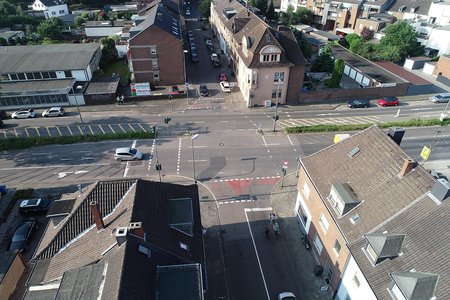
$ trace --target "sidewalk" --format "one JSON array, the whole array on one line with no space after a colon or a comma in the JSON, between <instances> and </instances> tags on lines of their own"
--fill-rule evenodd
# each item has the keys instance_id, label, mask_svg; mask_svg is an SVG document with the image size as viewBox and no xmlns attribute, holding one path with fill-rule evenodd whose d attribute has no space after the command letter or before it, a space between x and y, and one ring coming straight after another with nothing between
<instances>
[{"instance_id":1,"label":"sidewalk","mask_svg":"<svg viewBox=\"0 0 450 300\"><path fill-rule=\"evenodd\" d=\"M321 291L320 289L324 284L322 277L315 276L314 271L314 267L318 264L313 254L312 243L310 249L306 249L302 241L299 221L294 212L294 210L297 194L297 178L295 172L286 175L282 187L280 181L274 186L270 198L271 206L278 216L279 221L283 238L289 250L288 254L300 280L299 284L304 294L296 295L301 299L331 300L332 296L329 291Z\"/></svg>"}]
</instances>

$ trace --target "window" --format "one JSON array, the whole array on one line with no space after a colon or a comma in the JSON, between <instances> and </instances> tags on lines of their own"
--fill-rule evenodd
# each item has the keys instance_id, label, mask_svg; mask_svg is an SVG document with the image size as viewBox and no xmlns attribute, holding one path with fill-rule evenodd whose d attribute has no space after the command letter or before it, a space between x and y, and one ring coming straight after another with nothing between
<instances>
[{"instance_id":1,"label":"window","mask_svg":"<svg viewBox=\"0 0 450 300\"><path fill-rule=\"evenodd\" d=\"M151 252L150 249L145 246L141 245L139 245L138 249L138 253L139 252L149 257L151 256Z\"/></svg>"},{"instance_id":2,"label":"window","mask_svg":"<svg viewBox=\"0 0 450 300\"><path fill-rule=\"evenodd\" d=\"M264 54L262 57L262 62L278 62L279 60L280 55L278 54Z\"/></svg>"},{"instance_id":3,"label":"window","mask_svg":"<svg viewBox=\"0 0 450 300\"><path fill-rule=\"evenodd\" d=\"M367 244L366 248L365 249L366 254L368 255L370 259L373 264L377 264L376 263L378 259L378 256L370 244Z\"/></svg>"},{"instance_id":4,"label":"window","mask_svg":"<svg viewBox=\"0 0 450 300\"><path fill-rule=\"evenodd\" d=\"M150 53L152 55L157 55L157 53L156 48L151 48Z\"/></svg>"},{"instance_id":5,"label":"window","mask_svg":"<svg viewBox=\"0 0 450 300\"><path fill-rule=\"evenodd\" d=\"M183 249L187 251L189 251L189 246L187 244L180 242L179 241L179 246Z\"/></svg>"},{"instance_id":6,"label":"window","mask_svg":"<svg viewBox=\"0 0 450 300\"><path fill-rule=\"evenodd\" d=\"M26 78L24 73L19 73L17 74L19 79L20 80L25 80Z\"/></svg>"},{"instance_id":7,"label":"window","mask_svg":"<svg viewBox=\"0 0 450 300\"><path fill-rule=\"evenodd\" d=\"M268 62L269 60L270 55L266 55L268 54L264 55L263 56L263 62Z\"/></svg>"},{"instance_id":8,"label":"window","mask_svg":"<svg viewBox=\"0 0 450 300\"><path fill-rule=\"evenodd\" d=\"M50 76L48 72L42 72L42 77L45 79L50 78Z\"/></svg>"},{"instance_id":9,"label":"window","mask_svg":"<svg viewBox=\"0 0 450 300\"><path fill-rule=\"evenodd\" d=\"M284 72L275 72L274 77L274 82L278 82L279 81L283 82L284 80Z\"/></svg>"},{"instance_id":10,"label":"window","mask_svg":"<svg viewBox=\"0 0 450 300\"><path fill-rule=\"evenodd\" d=\"M156 60L152 60L152 68L154 69L158 69L158 61Z\"/></svg>"},{"instance_id":11,"label":"window","mask_svg":"<svg viewBox=\"0 0 450 300\"><path fill-rule=\"evenodd\" d=\"M64 10L60 10L59 12L60 14L64 14L65 13Z\"/></svg>"},{"instance_id":12,"label":"window","mask_svg":"<svg viewBox=\"0 0 450 300\"><path fill-rule=\"evenodd\" d=\"M33 80L34 78L33 73L26 73L27 80Z\"/></svg>"},{"instance_id":13,"label":"window","mask_svg":"<svg viewBox=\"0 0 450 300\"><path fill-rule=\"evenodd\" d=\"M53 10L52 15L56 15L56 11L55 13Z\"/></svg>"},{"instance_id":14,"label":"window","mask_svg":"<svg viewBox=\"0 0 450 300\"><path fill-rule=\"evenodd\" d=\"M404 296L403 294L397 285L393 282L389 288L388 291L392 299L399 300L407 300Z\"/></svg>"},{"instance_id":15,"label":"window","mask_svg":"<svg viewBox=\"0 0 450 300\"><path fill-rule=\"evenodd\" d=\"M313 240L313 244L314 244L319 255L320 255L323 249L323 245L318 235L316 233Z\"/></svg>"},{"instance_id":16,"label":"window","mask_svg":"<svg viewBox=\"0 0 450 300\"><path fill-rule=\"evenodd\" d=\"M56 72L49 72L50 78L55 79L57 78Z\"/></svg>"},{"instance_id":17,"label":"window","mask_svg":"<svg viewBox=\"0 0 450 300\"><path fill-rule=\"evenodd\" d=\"M281 94L282 90L280 89L273 89L272 92L272 98L276 98L279 97L277 98L281 97Z\"/></svg>"},{"instance_id":18,"label":"window","mask_svg":"<svg viewBox=\"0 0 450 300\"><path fill-rule=\"evenodd\" d=\"M40 72L35 72L33 73L34 79L42 79L42 76Z\"/></svg>"},{"instance_id":19,"label":"window","mask_svg":"<svg viewBox=\"0 0 450 300\"><path fill-rule=\"evenodd\" d=\"M304 182L302 191L308 200L310 193L310 189L306 182Z\"/></svg>"},{"instance_id":20,"label":"window","mask_svg":"<svg viewBox=\"0 0 450 300\"><path fill-rule=\"evenodd\" d=\"M341 250L341 246L338 240L336 239L334 244L333 249L335 252L338 257Z\"/></svg>"},{"instance_id":21,"label":"window","mask_svg":"<svg viewBox=\"0 0 450 300\"><path fill-rule=\"evenodd\" d=\"M353 283L356 288L359 288L360 284L360 282L357 276L357 274L355 274L352 280Z\"/></svg>"},{"instance_id":22,"label":"window","mask_svg":"<svg viewBox=\"0 0 450 300\"><path fill-rule=\"evenodd\" d=\"M8 74L1 74L1 76L0 80L3 81L9 81L9 78Z\"/></svg>"},{"instance_id":23,"label":"window","mask_svg":"<svg viewBox=\"0 0 450 300\"><path fill-rule=\"evenodd\" d=\"M72 76L72 72L70 71L64 71L65 77L67 78L71 78Z\"/></svg>"},{"instance_id":24,"label":"window","mask_svg":"<svg viewBox=\"0 0 450 300\"><path fill-rule=\"evenodd\" d=\"M329 224L324 214L322 212L319 219L319 224L320 224L325 234L327 233L329 226Z\"/></svg>"}]
</instances>

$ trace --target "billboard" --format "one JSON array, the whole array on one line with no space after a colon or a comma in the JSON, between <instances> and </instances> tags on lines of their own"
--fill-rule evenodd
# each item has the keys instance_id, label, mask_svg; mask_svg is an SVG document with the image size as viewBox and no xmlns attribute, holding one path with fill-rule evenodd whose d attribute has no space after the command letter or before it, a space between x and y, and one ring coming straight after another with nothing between
<instances>
[{"instance_id":1,"label":"billboard","mask_svg":"<svg viewBox=\"0 0 450 300\"><path fill-rule=\"evenodd\" d=\"M151 95L151 92L150 83L146 82L146 83L130 83L132 96L147 96Z\"/></svg>"}]
</instances>

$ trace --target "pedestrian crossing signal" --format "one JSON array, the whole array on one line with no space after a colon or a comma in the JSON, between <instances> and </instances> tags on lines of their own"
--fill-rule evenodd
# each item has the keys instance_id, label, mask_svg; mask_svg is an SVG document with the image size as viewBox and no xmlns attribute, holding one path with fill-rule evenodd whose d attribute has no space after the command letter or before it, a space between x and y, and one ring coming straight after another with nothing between
<instances>
[{"instance_id":1,"label":"pedestrian crossing signal","mask_svg":"<svg viewBox=\"0 0 450 300\"><path fill-rule=\"evenodd\" d=\"M161 164L159 163L155 165L155 169L158 171L161 171L162 167L161 169Z\"/></svg>"},{"instance_id":2,"label":"pedestrian crossing signal","mask_svg":"<svg viewBox=\"0 0 450 300\"><path fill-rule=\"evenodd\" d=\"M171 118L167 117L164 119L164 123L167 124L171 121Z\"/></svg>"}]
</instances>

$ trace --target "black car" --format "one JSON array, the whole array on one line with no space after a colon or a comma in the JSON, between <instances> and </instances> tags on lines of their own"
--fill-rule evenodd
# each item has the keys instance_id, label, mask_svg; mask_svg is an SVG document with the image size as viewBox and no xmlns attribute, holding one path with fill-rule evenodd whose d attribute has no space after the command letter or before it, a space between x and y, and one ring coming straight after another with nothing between
<instances>
[{"instance_id":1,"label":"black car","mask_svg":"<svg viewBox=\"0 0 450 300\"><path fill-rule=\"evenodd\" d=\"M220 61L217 59L213 59L212 62L214 68L220 68Z\"/></svg>"},{"instance_id":2,"label":"black car","mask_svg":"<svg viewBox=\"0 0 450 300\"><path fill-rule=\"evenodd\" d=\"M17 251L15 250L21 251L25 249L26 247L27 242L34 230L37 229L38 224L36 219L34 218L29 218L24 220L23 220L21 224L17 227L11 240L10 246L9 247L9 251Z\"/></svg>"},{"instance_id":3,"label":"black car","mask_svg":"<svg viewBox=\"0 0 450 300\"><path fill-rule=\"evenodd\" d=\"M199 61L199 60L198 56L196 52L191 52L191 61L194 63L198 63Z\"/></svg>"},{"instance_id":4,"label":"black car","mask_svg":"<svg viewBox=\"0 0 450 300\"><path fill-rule=\"evenodd\" d=\"M347 102L348 107L351 108L365 108L370 106L370 104L369 100L357 99L353 100L351 100Z\"/></svg>"},{"instance_id":5,"label":"black car","mask_svg":"<svg viewBox=\"0 0 450 300\"><path fill-rule=\"evenodd\" d=\"M206 85L204 84L203 84L199 86L200 95L205 97L209 95L209 91Z\"/></svg>"},{"instance_id":6,"label":"black car","mask_svg":"<svg viewBox=\"0 0 450 300\"><path fill-rule=\"evenodd\" d=\"M22 214L26 214L37 213L35 214L41 213L45 213L48 211L50 204L50 200L48 199L37 198L33 199L22 200L19 207L19 212Z\"/></svg>"}]
</instances>

